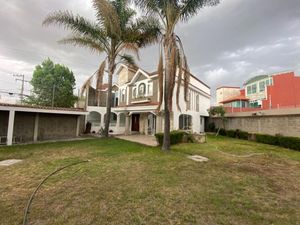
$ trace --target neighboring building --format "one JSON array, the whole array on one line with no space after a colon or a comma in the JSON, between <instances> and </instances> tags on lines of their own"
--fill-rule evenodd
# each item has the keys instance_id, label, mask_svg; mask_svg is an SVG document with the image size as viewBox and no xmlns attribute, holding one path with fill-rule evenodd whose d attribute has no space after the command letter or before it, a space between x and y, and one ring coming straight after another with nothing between
<instances>
[{"instance_id":1,"label":"neighboring building","mask_svg":"<svg viewBox=\"0 0 300 225\"><path fill-rule=\"evenodd\" d=\"M11 145L15 143L24 143L41 141L46 140L52 140L77 137L84 129L84 116L88 113L82 109L58 108L44 107L20 105L16 105L0 103L0 144L4 144Z\"/></svg>"},{"instance_id":2,"label":"neighboring building","mask_svg":"<svg viewBox=\"0 0 300 225\"><path fill-rule=\"evenodd\" d=\"M240 95L240 87L233 87L227 86L224 86L217 88L216 93L216 100L218 105L222 105L223 104L222 102L235 97L239 95Z\"/></svg>"},{"instance_id":3,"label":"neighboring building","mask_svg":"<svg viewBox=\"0 0 300 225\"><path fill-rule=\"evenodd\" d=\"M255 109L270 109L279 108L296 107L300 107L300 77L295 76L294 72L282 72L284 73L279 73L267 75L262 75L256 76L250 79L244 83L244 89L241 89L236 96L231 96L227 99L217 102L227 107L236 108L248 110ZM217 90L217 96L219 91Z\"/></svg>"},{"instance_id":4,"label":"neighboring building","mask_svg":"<svg viewBox=\"0 0 300 225\"><path fill-rule=\"evenodd\" d=\"M163 131L164 120L163 115L163 104L160 112L157 111L159 100L159 91L158 76L156 72L150 73L138 68L133 69L125 65L121 65L116 72L118 79L117 83L114 84L112 101L113 105L110 126L111 133L116 134L127 134L138 133L150 135ZM204 132L204 118L209 116L207 110L210 106L210 88L191 74L189 89L189 101L187 105L183 98L184 88L182 84L179 102L181 110L177 109L176 100L176 85L174 90L173 109L171 115L171 129L176 130L180 129L185 130L189 130L193 132ZM89 114L85 120L92 123L92 131L97 132L104 127L106 108L106 102L107 86L104 84L102 89L97 91L94 87L90 87L87 98L87 110ZM98 91L101 93L99 96Z\"/></svg>"}]
</instances>

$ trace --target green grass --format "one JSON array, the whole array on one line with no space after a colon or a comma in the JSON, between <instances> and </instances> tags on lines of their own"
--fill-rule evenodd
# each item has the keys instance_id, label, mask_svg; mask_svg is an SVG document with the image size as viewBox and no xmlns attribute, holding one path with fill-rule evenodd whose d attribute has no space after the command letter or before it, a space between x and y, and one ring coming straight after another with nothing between
<instances>
[{"instance_id":1,"label":"green grass","mask_svg":"<svg viewBox=\"0 0 300 225\"><path fill-rule=\"evenodd\" d=\"M0 167L0 224L16 225L22 223L24 209L28 199L35 188L44 177L56 169L69 163L88 159L92 161L69 168L50 178L40 190L33 202L29 219L29 224L49 224L53 225L64 224L154 224L203 224L211 225L216 224L283 225L300 224L300 152L267 145L222 137L214 137L210 136L207 144L184 144L173 146L173 150L169 153L163 153L157 148L147 147L137 144L116 139L98 139L82 141L30 145L0 148L0 160L13 158L25 160L21 163L10 167ZM186 158L186 154L197 154L210 158L207 163L198 163ZM236 157L231 155L246 155L251 153L264 153L250 158Z\"/></svg>"}]
</instances>

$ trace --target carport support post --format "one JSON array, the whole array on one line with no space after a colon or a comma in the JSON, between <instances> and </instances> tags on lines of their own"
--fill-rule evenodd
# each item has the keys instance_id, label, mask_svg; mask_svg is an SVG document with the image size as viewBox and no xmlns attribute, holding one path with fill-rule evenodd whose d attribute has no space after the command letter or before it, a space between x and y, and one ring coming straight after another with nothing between
<instances>
[{"instance_id":1,"label":"carport support post","mask_svg":"<svg viewBox=\"0 0 300 225\"><path fill-rule=\"evenodd\" d=\"M39 120L39 113L36 113L34 127L34 140L32 141L37 142L38 140L38 134Z\"/></svg>"},{"instance_id":2,"label":"carport support post","mask_svg":"<svg viewBox=\"0 0 300 225\"><path fill-rule=\"evenodd\" d=\"M10 146L12 145L13 141L13 134L14 126L15 112L14 110L10 110L9 113L8 129L7 130L7 145Z\"/></svg>"},{"instance_id":3,"label":"carport support post","mask_svg":"<svg viewBox=\"0 0 300 225\"><path fill-rule=\"evenodd\" d=\"M125 135L129 135L129 126L130 120L129 122L130 118L130 116L127 112L125 115L126 116L125 119Z\"/></svg>"},{"instance_id":4,"label":"carport support post","mask_svg":"<svg viewBox=\"0 0 300 225\"><path fill-rule=\"evenodd\" d=\"M80 134L80 124L81 116L77 116L77 120L76 133L77 138Z\"/></svg>"}]
</instances>

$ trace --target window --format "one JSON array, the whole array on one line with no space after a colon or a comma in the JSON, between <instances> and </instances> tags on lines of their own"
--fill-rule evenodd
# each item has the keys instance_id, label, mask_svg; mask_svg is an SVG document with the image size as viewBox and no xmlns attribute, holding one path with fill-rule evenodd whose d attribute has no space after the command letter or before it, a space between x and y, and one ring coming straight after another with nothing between
<instances>
[{"instance_id":1,"label":"window","mask_svg":"<svg viewBox=\"0 0 300 225\"><path fill-rule=\"evenodd\" d=\"M251 86L247 86L247 94L251 94L252 93L251 90Z\"/></svg>"},{"instance_id":2,"label":"window","mask_svg":"<svg viewBox=\"0 0 300 225\"><path fill-rule=\"evenodd\" d=\"M148 86L148 91L147 92L148 96L152 96L153 94L153 83L149 83Z\"/></svg>"},{"instance_id":3,"label":"window","mask_svg":"<svg viewBox=\"0 0 300 225\"><path fill-rule=\"evenodd\" d=\"M125 102L125 97L126 91L124 88L121 92L121 101L124 102Z\"/></svg>"},{"instance_id":4,"label":"window","mask_svg":"<svg viewBox=\"0 0 300 225\"><path fill-rule=\"evenodd\" d=\"M179 116L179 129L182 130L191 130L192 128L192 116L185 114L183 114Z\"/></svg>"},{"instance_id":5,"label":"window","mask_svg":"<svg viewBox=\"0 0 300 225\"><path fill-rule=\"evenodd\" d=\"M115 127L117 122L117 114L113 113L111 113L110 120L110 125L111 127ZM106 115L105 113L104 120L105 122L106 119Z\"/></svg>"},{"instance_id":6,"label":"window","mask_svg":"<svg viewBox=\"0 0 300 225\"><path fill-rule=\"evenodd\" d=\"M265 82L263 81L259 83L259 91L261 92L265 91Z\"/></svg>"},{"instance_id":7,"label":"window","mask_svg":"<svg viewBox=\"0 0 300 225\"><path fill-rule=\"evenodd\" d=\"M136 98L136 87L134 87L132 93L132 98Z\"/></svg>"},{"instance_id":8,"label":"window","mask_svg":"<svg viewBox=\"0 0 300 225\"><path fill-rule=\"evenodd\" d=\"M266 80L266 86L269 86L270 84L269 80Z\"/></svg>"},{"instance_id":9,"label":"window","mask_svg":"<svg viewBox=\"0 0 300 225\"><path fill-rule=\"evenodd\" d=\"M144 96L146 93L146 85L143 83L139 85L138 90L138 95L140 96Z\"/></svg>"},{"instance_id":10,"label":"window","mask_svg":"<svg viewBox=\"0 0 300 225\"><path fill-rule=\"evenodd\" d=\"M93 127L94 126L100 126L101 122L101 114L97 112L93 111L89 113L87 117L87 121L91 123Z\"/></svg>"},{"instance_id":11,"label":"window","mask_svg":"<svg viewBox=\"0 0 300 225\"><path fill-rule=\"evenodd\" d=\"M252 94L255 94L257 91L257 84L253 84L251 88L253 89L251 90Z\"/></svg>"},{"instance_id":12,"label":"window","mask_svg":"<svg viewBox=\"0 0 300 225\"><path fill-rule=\"evenodd\" d=\"M199 112L199 95L197 95L196 98L196 111Z\"/></svg>"},{"instance_id":13,"label":"window","mask_svg":"<svg viewBox=\"0 0 300 225\"><path fill-rule=\"evenodd\" d=\"M191 110L191 92L190 90L187 97L188 97L187 101L188 99L187 106L187 110Z\"/></svg>"}]
</instances>

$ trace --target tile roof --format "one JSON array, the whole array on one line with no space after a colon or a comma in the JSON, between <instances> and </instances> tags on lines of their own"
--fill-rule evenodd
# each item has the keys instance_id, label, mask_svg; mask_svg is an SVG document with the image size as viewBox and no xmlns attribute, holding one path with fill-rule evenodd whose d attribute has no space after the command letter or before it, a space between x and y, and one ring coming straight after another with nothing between
<instances>
[{"instance_id":1,"label":"tile roof","mask_svg":"<svg viewBox=\"0 0 300 225\"><path fill-rule=\"evenodd\" d=\"M57 107L41 106L26 105L12 104L4 103L0 103L0 106L7 107L11 107L26 108L37 109L54 110L68 111L77 112L87 112L82 108L67 108Z\"/></svg>"},{"instance_id":2,"label":"tile roof","mask_svg":"<svg viewBox=\"0 0 300 225\"><path fill-rule=\"evenodd\" d=\"M230 102L242 100L243 101L247 101L250 99L248 98L243 95L238 95L240 96L236 96L228 99L221 102L219 103L229 103Z\"/></svg>"}]
</instances>

